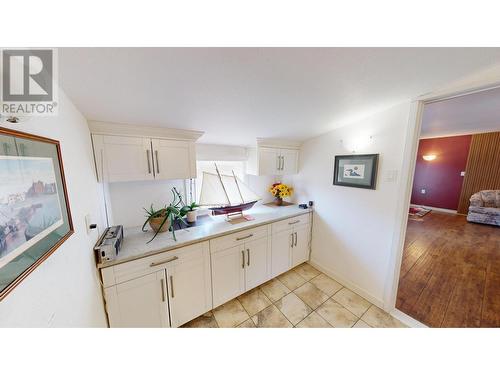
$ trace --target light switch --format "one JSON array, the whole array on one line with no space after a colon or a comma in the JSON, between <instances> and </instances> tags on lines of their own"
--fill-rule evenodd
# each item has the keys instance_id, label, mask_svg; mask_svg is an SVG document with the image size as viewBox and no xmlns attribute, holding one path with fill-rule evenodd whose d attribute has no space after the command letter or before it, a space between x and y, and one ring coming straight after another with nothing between
<instances>
[{"instance_id":1,"label":"light switch","mask_svg":"<svg viewBox=\"0 0 500 375\"><path fill-rule=\"evenodd\" d=\"M421 194L426 194L426 189L421 189Z\"/></svg>"},{"instance_id":2,"label":"light switch","mask_svg":"<svg viewBox=\"0 0 500 375\"><path fill-rule=\"evenodd\" d=\"M386 173L385 177L385 181L388 182L396 182L397 180L398 174L398 170L388 170Z\"/></svg>"},{"instance_id":3,"label":"light switch","mask_svg":"<svg viewBox=\"0 0 500 375\"><path fill-rule=\"evenodd\" d=\"M465 176L465 171L461 171L460 176L463 176L461 177Z\"/></svg>"}]
</instances>

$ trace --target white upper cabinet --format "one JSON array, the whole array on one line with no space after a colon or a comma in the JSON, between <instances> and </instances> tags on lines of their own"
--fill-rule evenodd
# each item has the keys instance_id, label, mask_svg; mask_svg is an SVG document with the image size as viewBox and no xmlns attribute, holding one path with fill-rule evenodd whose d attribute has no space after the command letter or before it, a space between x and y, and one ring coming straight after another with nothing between
<instances>
[{"instance_id":1,"label":"white upper cabinet","mask_svg":"<svg viewBox=\"0 0 500 375\"><path fill-rule=\"evenodd\" d=\"M89 125L92 136L95 163L98 181L105 182L136 181L167 179L187 179L196 177L196 165L195 142L203 133L199 132L160 128L94 122L90 122Z\"/></svg>"},{"instance_id":2,"label":"white upper cabinet","mask_svg":"<svg viewBox=\"0 0 500 375\"><path fill-rule=\"evenodd\" d=\"M152 148L155 179L183 179L196 178L196 160L194 143L186 141L167 140L159 139L152 139Z\"/></svg>"},{"instance_id":3,"label":"white upper cabinet","mask_svg":"<svg viewBox=\"0 0 500 375\"><path fill-rule=\"evenodd\" d=\"M299 160L299 144L292 142L264 141L260 140L257 148L251 149L248 152L247 174L256 175L292 175L298 173Z\"/></svg>"},{"instance_id":4,"label":"white upper cabinet","mask_svg":"<svg viewBox=\"0 0 500 375\"><path fill-rule=\"evenodd\" d=\"M151 139L136 137L110 136L103 135L93 135L95 161L99 180L109 182L150 180L154 179L151 143Z\"/></svg>"}]
</instances>

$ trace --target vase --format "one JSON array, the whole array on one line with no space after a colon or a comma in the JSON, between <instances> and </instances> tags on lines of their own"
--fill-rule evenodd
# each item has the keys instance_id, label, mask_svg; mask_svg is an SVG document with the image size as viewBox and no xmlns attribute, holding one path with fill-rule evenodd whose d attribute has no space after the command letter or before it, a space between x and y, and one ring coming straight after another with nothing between
<instances>
[{"instance_id":1,"label":"vase","mask_svg":"<svg viewBox=\"0 0 500 375\"><path fill-rule=\"evenodd\" d=\"M187 221L188 223L192 223L196 222L197 216L197 212L194 210L187 212Z\"/></svg>"},{"instance_id":2,"label":"vase","mask_svg":"<svg viewBox=\"0 0 500 375\"><path fill-rule=\"evenodd\" d=\"M282 206L283 204L283 198L276 197L275 200L275 204L278 206Z\"/></svg>"},{"instance_id":3,"label":"vase","mask_svg":"<svg viewBox=\"0 0 500 375\"><path fill-rule=\"evenodd\" d=\"M168 217L167 219L161 228L160 227L160 226L165 218L164 216L162 217L151 218L148 223L155 233L158 232L165 232L169 230L170 226L170 220Z\"/></svg>"}]
</instances>

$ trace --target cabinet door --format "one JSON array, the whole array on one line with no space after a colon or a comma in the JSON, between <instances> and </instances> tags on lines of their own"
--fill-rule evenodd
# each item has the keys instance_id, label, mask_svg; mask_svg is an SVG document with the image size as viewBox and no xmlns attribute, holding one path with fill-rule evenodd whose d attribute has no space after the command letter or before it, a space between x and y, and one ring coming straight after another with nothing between
<instances>
[{"instance_id":1,"label":"cabinet door","mask_svg":"<svg viewBox=\"0 0 500 375\"><path fill-rule=\"evenodd\" d=\"M285 175L290 175L298 173L298 159L299 151L297 150L281 149L281 169L280 174Z\"/></svg>"},{"instance_id":2,"label":"cabinet door","mask_svg":"<svg viewBox=\"0 0 500 375\"><path fill-rule=\"evenodd\" d=\"M210 259L208 243L204 244L202 251L194 251L192 256L183 261L182 257L178 262L173 263L167 267L167 289L169 301L171 324L172 327L178 327L204 313L212 309L212 296L210 266Z\"/></svg>"},{"instance_id":3,"label":"cabinet door","mask_svg":"<svg viewBox=\"0 0 500 375\"><path fill-rule=\"evenodd\" d=\"M290 251L292 231L290 230L287 230L272 234L272 246L271 253L272 251L271 264L271 277L275 277L287 271L291 268L291 255Z\"/></svg>"},{"instance_id":4,"label":"cabinet door","mask_svg":"<svg viewBox=\"0 0 500 375\"><path fill-rule=\"evenodd\" d=\"M214 308L224 303L241 294L245 291L245 261L244 246L240 245L231 248L218 251L211 255L212 275L213 303Z\"/></svg>"},{"instance_id":5,"label":"cabinet door","mask_svg":"<svg viewBox=\"0 0 500 375\"><path fill-rule=\"evenodd\" d=\"M164 270L156 272L104 289L110 327L169 327L168 309L166 291L166 275Z\"/></svg>"},{"instance_id":6,"label":"cabinet door","mask_svg":"<svg viewBox=\"0 0 500 375\"><path fill-rule=\"evenodd\" d=\"M157 179L183 179L196 178L196 162L194 144L193 142L155 139L154 139L152 141L153 149L155 177Z\"/></svg>"},{"instance_id":7,"label":"cabinet door","mask_svg":"<svg viewBox=\"0 0 500 375\"><path fill-rule=\"evenodd\" d=\"M293 228L293 245L291 249L292 255L292 267L294 267L308 260L309 260L309 248L310 230L310 226L308 224L300 226Z\"/></svg>"},{"instance_id":8,"label":"cabinet door","mask_svg":"<svg viewBox=\"0 0 500 375\"><path fill-rule=\"evenodd\" d=\"M93 136L95 157L98 174L100 180L109 182L150 180L154 179L152 157L151 143L150 138L114 136L98 136Z\"/></svg>"},{"instance_id":9,"label":"cabinet door","mask_svg":"<svg viewBox=\"0 0 500 375\"><path fill-rule=\"evenodd\" d=\"M275 175L279 173L278 169L280 161L279 158L279 151L278 149L262 147L258 149L259 167L259 175Z\"/></svg>"},{"instance_id":10,"label":"cabinet door","mask_svg":"<svg viewBox=\"0 0 500 375\"><path fill-rule=\"evenodd\" d=\"M262 238L262 239L251 241L244 244L246 257L245 262L245 282L246 290L249 290L265 282L269 279L268 254L268 238Z\"/></svg>"}]
</instances>

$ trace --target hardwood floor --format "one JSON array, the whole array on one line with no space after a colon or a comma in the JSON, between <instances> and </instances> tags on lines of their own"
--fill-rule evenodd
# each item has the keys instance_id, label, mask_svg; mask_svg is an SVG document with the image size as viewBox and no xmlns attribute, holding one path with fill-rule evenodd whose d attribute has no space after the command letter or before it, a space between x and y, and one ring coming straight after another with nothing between
<instances>
[{"instance_id":1,"label":"hardwood floor","mask_svg":"<svg viewBox=\"0 0 500 375\"><path fill-rule=\"evenodd\" d=\"M500 227L468 223L465 216L441 213L433 211L419 220L409 220L401 269L396 307L414 318L431 327L500 327Z\"/></svg>"}]
</instances>

